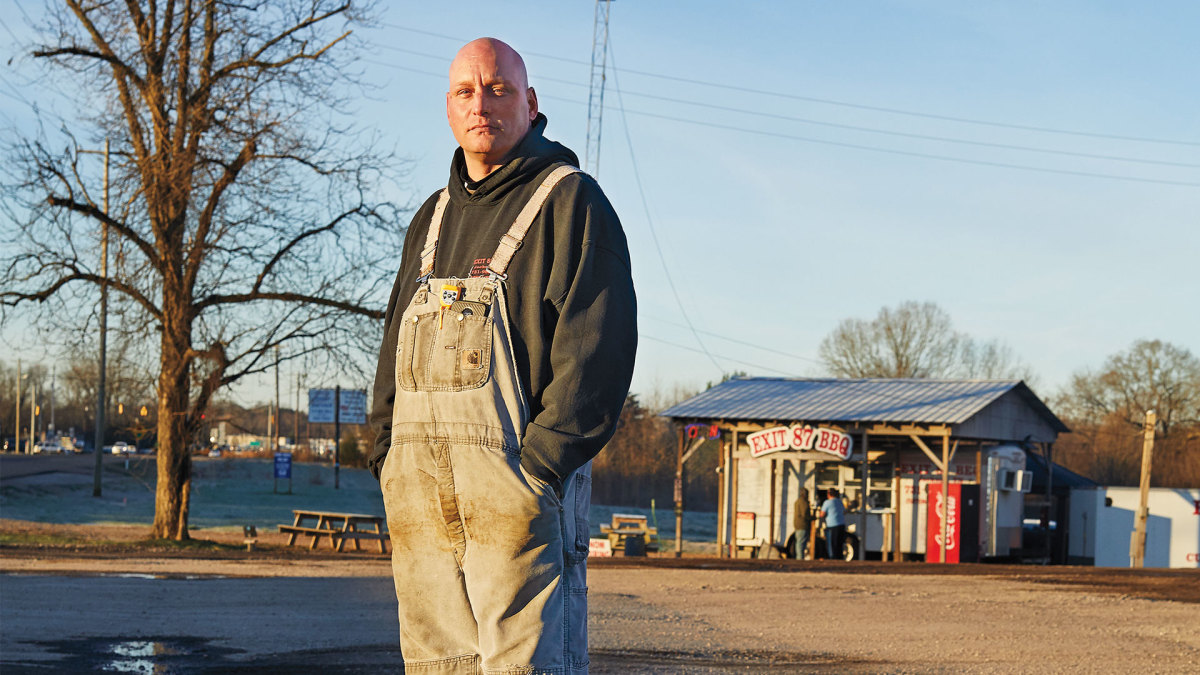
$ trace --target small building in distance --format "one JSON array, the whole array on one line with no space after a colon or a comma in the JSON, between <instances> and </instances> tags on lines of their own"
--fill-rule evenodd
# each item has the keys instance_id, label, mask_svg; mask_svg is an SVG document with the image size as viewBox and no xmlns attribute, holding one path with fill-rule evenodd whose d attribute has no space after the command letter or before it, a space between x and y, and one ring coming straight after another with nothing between
<instances>
[{"instance_id":1,"label":"small building in distance","mask_svg":"<svg viewBox=\"0 0 1200 675\"><path fill-rule=\"evenodd\" d=\"M788 550L794 531L793 516L799 488L806 487L815 508L827 489L837 489L846 503L849 546L845 558L922 559L950 562L1013 557L1022 553L1022 527L1027 508L1057 512L1052 484L1042 495L1032 494L1033 477L1025 463L1029 452L1050 459L1056 436L1069 430L1023 381L1011 380L739 378L724 382L661 413L676 423L680 435L677 486L692 452L709 438L719 441L718 547L725 557Z\"/></svg>"}]
</instances>

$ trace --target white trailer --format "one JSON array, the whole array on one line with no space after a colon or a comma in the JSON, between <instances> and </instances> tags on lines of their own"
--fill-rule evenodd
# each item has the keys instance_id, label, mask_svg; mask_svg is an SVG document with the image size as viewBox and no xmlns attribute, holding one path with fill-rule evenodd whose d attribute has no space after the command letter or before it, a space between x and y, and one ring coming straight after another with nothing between
<instances>
[{"instance_id":1,"label":"white trailer","mask_svg":"<svg viewBox=\"0 0 1200 675\"><path fill-rule=\"evenodd\" d=\"M1077 564L1093 564L1099 567L1130 567L1130 543L1139 502L1139 489L1134 487L1099 487L1072 490L1069 510L1068 551L1070 562ZM1152 488L1149 492L1149 512L1146 529L1145 567L1200 568L1200 488Z\"/></svg>"}]
</instances>

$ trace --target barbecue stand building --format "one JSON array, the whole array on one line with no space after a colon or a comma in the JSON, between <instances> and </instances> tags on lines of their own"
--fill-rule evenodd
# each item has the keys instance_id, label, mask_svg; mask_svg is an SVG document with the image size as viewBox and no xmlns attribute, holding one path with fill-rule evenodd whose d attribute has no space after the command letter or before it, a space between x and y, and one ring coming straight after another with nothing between
<instances>
[{"instance_id":1,"label":"barbecue stand building","mask_svg":"<svg viewBox=\"0 0 1200 675\"><path fill-rule=\"evenodd\" d=\"M849 379L740 378L724 382L661 413L678 425L679 437L675 496L677 521L682 514L682 475L687 462L705 441L719 442L718 545L723 556L750 555L751 551L785 547L793 535L793 511L800 487L807 488L812 502L829 488L837 488L847 507L848 559L878 552L884 560L923 559L935 562L956 562L1008 556L1021 546L1022 520L1033 477L1026 467L1026 450L1048 457L1058 434L1070 431L1023 382L1012 380ZM677 534L676 555L682 550Z\"/></svg>"}]
</instances>

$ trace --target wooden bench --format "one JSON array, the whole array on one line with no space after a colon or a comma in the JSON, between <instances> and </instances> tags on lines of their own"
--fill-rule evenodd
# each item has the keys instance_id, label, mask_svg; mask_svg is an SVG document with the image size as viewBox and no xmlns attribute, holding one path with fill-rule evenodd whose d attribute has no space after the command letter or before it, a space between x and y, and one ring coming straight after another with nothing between
<instances>
[{"instance_id":1,"label":"wooden bench","mask_svg":"<svg viewBox=\"0 0 1200 675\"><path fill-rule=\"evenodd\" d=\"M355 550L362 550L360 540L364 539L378 541L381 554L386 552L387 533L383 531L383 517L374 515L300 510L293 510L294 521L291 525L279 524L279 531L289 534L288 545L294 545L299 535L306 535L310 537L309 548L315 550L322 537L329 537L331 548L343 553L347 539L353 541ZM372 527L370 529L359 529L359 525Z\"/></svg>"}]
</instances>

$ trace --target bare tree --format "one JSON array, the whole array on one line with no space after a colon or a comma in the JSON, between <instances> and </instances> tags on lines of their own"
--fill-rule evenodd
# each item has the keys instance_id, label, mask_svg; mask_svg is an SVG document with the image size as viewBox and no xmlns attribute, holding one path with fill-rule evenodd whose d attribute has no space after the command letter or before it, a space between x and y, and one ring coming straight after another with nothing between
<instances>
[{"instance_id":1,"label":"bare tree","mask_svg":"<svg viewBox=\"0 0 1200 675\"><path fill-rule=\"evenodd\" d=\"M1019 363L1008 347L997 342L979 342L954 330L949 314L935 303L907 301L894 308L883 307L872 321L853 318L843 320L822 342L818 354L830 374L840 377L937 378L960 377L987 379L1011 378L1030 379L1027 369Z\"/></svg>"},{"instance_id":2,"label":"bare tree","mask_svg":"<svg viewBox=\"0 0 1200 675\"><path fill-rule=\"evenodd\" d=\"M78 96L78 119L48 137L18 138L10 148L3 197L3 240L17 253L0 271L0 308L49 303L54 316L87 314L102 280L96 254L98 225L115 236L116 260L106 285L137 311L125 328L140 337L142 357L156 366L158 460L154 536L187 539L191 467L189 445L215 392L239 379L274 366L274 349L281 345L284 361L303 358L313 368L359 362L378 345L381 311L403 233L394 206L373 196L389 186L391 158L375 154L373 140L354 126L348 105L356 86L350 26L364 19L352 2L322 0L234 3L209 0L103 3L64 2L51 4L32 60L46 70L47 82L69 83ZM112 141L111 206L104 210L95 158L81 159L81 144L98 147L106 137Z\"/></svg>"},{"instance_id":3,"label":"bare tree","mask_svg":"<svg viewBox=\"0 0 1200 675\"><path fill-rule=\"evenodd\" d=\"M1138 340L1127 350L1110 356L1099 371L1085 370L1074 374L1059 402L1069 415L1090 424L1100 424L1108 418L1118 418L1135 429L1141 428L1146 410L1156 410L1162 435L1166 438L1179 426L1200 424L1200 360L1187 349L1158 340Z\"/></svg>"}]
</instances>

